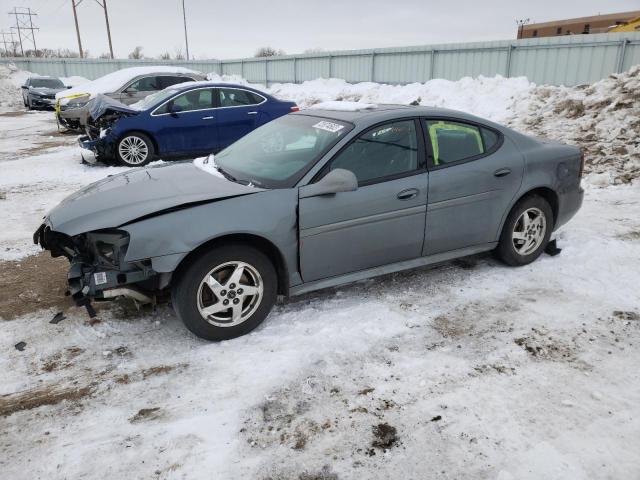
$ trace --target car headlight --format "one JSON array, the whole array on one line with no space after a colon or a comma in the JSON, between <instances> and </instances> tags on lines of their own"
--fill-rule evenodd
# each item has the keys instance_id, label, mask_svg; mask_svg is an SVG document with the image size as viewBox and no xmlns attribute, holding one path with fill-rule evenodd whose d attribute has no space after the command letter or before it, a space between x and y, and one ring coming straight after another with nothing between
<instances>
[{"instance_id":1,"label":"car headlight","mask_svg":"<svg viewBox=\"0 0 640 480\"><path fill-rule=\"evenodd\" d=\"M90 98L90 94L86 93L87 94L79 94L71 96L61 98L59 101L60 106L65 106L69 108L77 108L81 107L85 105L89 102Z\"/></svg>"},{"instance_id":2,"label":"car headlight","mask_svg":"<svg viewBox=\"0 0 640 480\"><path fill-rule=\"evenodd\" d=\"M122 231L115 230L111 231L92 232L87 234L87 243L94 256L99 263L113 266L117 266L121 263L125 256L129 241L129 237L127 233Z\"/></svg>"}]
</instances>

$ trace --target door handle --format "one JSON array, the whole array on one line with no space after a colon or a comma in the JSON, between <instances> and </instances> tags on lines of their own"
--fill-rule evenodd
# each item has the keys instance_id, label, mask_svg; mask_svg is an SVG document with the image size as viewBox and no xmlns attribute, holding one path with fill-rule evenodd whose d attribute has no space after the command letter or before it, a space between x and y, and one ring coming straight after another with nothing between
<instances>
[{"instance_id":1,"label":"door handle","mask_svg":"<svg viewBox=\"0 0 640 480\"><path fill-rule=\"evenodd\" d=\"M397 198L400 200L408 200L414 198L418 195L419 191L417 188L411 188L402 191L397 194Z\"/></svg>"},{"instance_id":2,"label":"door handle","mask_svg":"<svg viewBox=\"0 0 640 480\"><path fill-rule=\"evenodd\" d=\"M508 168L502 168L495 171L494 174L495 177L502 177L510 174L511 172L512 171Z\"/></svg>"},{"instance_id":3,"label":"door handle","mask_svg":"<svg viewBox=\"0 0 640 480\"><path fill-rule=\"evenodd\" d=\"M259 113L256 111L252 111L247 113L249 115L256 115Z\"/></svg>"},{"instance_id":4,"label":"door handle","mask_svg":"<svg viewBox=\"0 0 640 480\"><path fill-rule=\"evenodd\" d=\"M204 120L209 120L214 119L214 116L206 116L201 118Z\"/></svg>"}]
</instances>

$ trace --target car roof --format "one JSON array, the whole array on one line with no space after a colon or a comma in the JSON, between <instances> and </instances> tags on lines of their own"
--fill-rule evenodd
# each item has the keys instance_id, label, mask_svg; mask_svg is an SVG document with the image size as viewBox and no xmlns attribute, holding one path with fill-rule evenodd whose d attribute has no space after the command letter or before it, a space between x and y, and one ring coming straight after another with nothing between
<instances>
[{"instance_id":1,"label":"car roof","mask_svg":"<svg viewBox=\"0 0 640 480\"><path fill-rule=\"evenodd\" d=\"M212 87L216 87L237 88L244 89L257 92L263 95L268 95L268 94L257 89L246 85L211 81L205 80L203 81L190 81L173 85L166 88L171 88L180 90L184 90L193 88Z\"/></svg>"},{"instance_id":2,"label":"car roof","mask_svg":"<svg viewBox=\"0 0 640 480\"><path fill-rule=\"evenodd\" d=\"M303 115L327 118L349 122L357 126L366 126L392 119L407 117L437 117L459 119L483 124L497 128L503 128L503 127L490 121L465 112L449 109L436 107L395 104L384 104L374 105L366 104L365 107L360 109L356 107L348 110L325 108L310 108L299 111L291 115Z\"/></svg>"}]
</instances>

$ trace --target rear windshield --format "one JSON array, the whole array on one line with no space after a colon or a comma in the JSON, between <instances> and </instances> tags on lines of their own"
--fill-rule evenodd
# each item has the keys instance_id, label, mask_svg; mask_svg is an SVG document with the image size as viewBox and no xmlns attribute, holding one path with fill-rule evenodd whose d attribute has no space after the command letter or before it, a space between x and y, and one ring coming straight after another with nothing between
<instances>
[{"instance_id":1,"label":"rear windshield","mask_svg":"<svg viewBox=\"0 0 640 480\"><path fill-rule=\"evenodd\" d=\"M252 184L262 188L289 188L295 185L313 164L353 128L350 124L331 119L301 115L285 115L251 132L215 156L215 162L222 170L235 178L239 182Z\"/></svg>"},{"instance_id":2,"label":"rear windshield","mask_svg":"<svg viewBox=\"0 0 640 480\"><path fill-rule=\"evenodd\" d=\"M59 89L65 88L63 82L58 79L34 78L30 82L30 86L37 88L47 88L56 89L61 88Z\"/></svg>"}]
</instances>

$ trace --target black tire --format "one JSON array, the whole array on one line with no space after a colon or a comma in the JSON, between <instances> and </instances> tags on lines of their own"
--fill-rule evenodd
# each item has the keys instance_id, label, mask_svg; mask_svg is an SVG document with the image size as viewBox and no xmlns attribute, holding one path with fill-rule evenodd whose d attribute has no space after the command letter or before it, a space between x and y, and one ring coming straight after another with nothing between
<instances>
[{"instance_id":1,"label":"black tire","mask_svg":"<svg viewBox=\"0 0 640 480\"><path fill-rule=\"evenodd\" d=\"M27 109L28 110L32 110L33 108L31 102L30 98L29 100L28 98L27 101L25 105Z\"/></svg>"},{"instance_id":2,"label":"black tire","mask_svg":"<svg viewBox=\"0 0 640 480\"><path fill-rule=\"evenodd\" d=\"M189 330L199 337L207 340L218 341L231 339L244 335L256 328L269 314L276 300L277 292L277 277L275 267L268 257L260 251L248 245L223 245L208 251L193 260L177 275L172 288L172 302L175 312ZM201 284L210 272L221 266L234 262L242 262L255 269L261 278L262 294L251 310L247 311L248 317L235 326L224 326L216 325L204 318L199 309L199 295ZM231 292L239 292L240 283L234 287L235 291L230 288L229 278L226 283L221 280L221 284L226 288L227 296L223 297L227 302L236 300L235 294L231 297ZM251 297L241 297L241 306L246 304L249 309ZM219 305L220 297L216 297L215 305ZM227 312L219 312L221 316Z\"/></svg>"},{"instance_id":3,"label":"black tire","mask_svg":"<svg viewBox=\"0 0 640 480\"><path fill-rule=\"evenodd\" d=\"M122 136L117 143L115 150L115 155L116 159L120 165L131 167L138 167L148 164L153 158L155 153L153 141L145 134L138 132L131 132ZM131 159L134 157L128 157L121 155L121 146L129 144L133 144L141 146L144 144L144 149L146 149L146 155L144 159L140 161Z\"/></svg>"},{"instance_id":4,"label":"black tire","mask_svg":"<svg viewBox=\"0 0 640 480\"><path fill-rule=\"evenodd\" d=\"M544 198L537 195L532 195L524 198L517 202L509 214L503 227L498 246L495 251L497 257L506 264L512 266L523 266L529 264L538 258L542 254L548 243L552 232L554 223L553 212L550 205ZM513 237L518 222L518 230L522 229L522 223L520 219L524 212L533 210L539 211L544 218L545 227L544 236L531 247L532 251L527 251L523 249L523 253L519 253L515 246L516 241ZM531 237L535 238L534 232ZM524 241L518 240L519 243Z\"/></svg>"}]
</instances>

